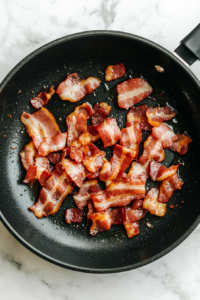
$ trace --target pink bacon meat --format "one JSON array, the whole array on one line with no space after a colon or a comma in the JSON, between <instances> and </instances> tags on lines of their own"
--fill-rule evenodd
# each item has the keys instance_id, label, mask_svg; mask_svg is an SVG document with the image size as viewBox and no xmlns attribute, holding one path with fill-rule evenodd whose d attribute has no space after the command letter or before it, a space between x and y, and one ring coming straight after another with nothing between
<instances>
[{"instance_id":1,"label":"pink bacon meat","mask_svg":"<svg viewBox=\"0 0 200 300\"><path fill-rule=\"evenodd\" d=\"M69 208L65 210L65 219L66 223L71 224L72 222L77 223L81 223L82 221L83 211L78 208Z\"/></svg>"},{"instance_id":2,"label":"pink bacon meat","mask_svg":"<svg viewBox=\"0 0 200 300\"><path fill-rule=\"evenodd\" d=\"M50 153L52 152L56 152L61 150L65 147L67 139L67 133L60 133L55 136L50 138L45 138L41 144L40 145L38 149L38 155L42 156L46 156Z\"/></svg>"},{"instance_id":3,"label":"pink bacon meat","mask_svg":"<svg viewBox=\"0 0 200 300\"><path fill-rule=\"evenodd\" d=\"M174 191L177 189L181 190L182 185L184 184L182 180L180 180L176 172L175 174L169 177L163 181L160 187L160 193L159 191L158 201L162 203L167 203L171 197Z\"/></svg>"},{"instance_id":4,"label":"pink bacon meat","mask_svg":"<svg viewBox=\"0 0 200 300\"><path fill-rule=\"evenodd\" d=\"M187 153L188 149L188 144L192 142L192 139L184 134L178 134L176 135L178 139L175 141L173 143L169 148L174 151L177 151L179 154L183 155Z\"/></svg>"},{"instance_id":5,"label":"pink bacon meat","mask_svg":"<svg viewBox=\"0 0 200 300\"><path fill-rule=\"evenodd\" d=\"M138 107L132 107L128 113L127 114L127 120L126 127L128 127L132 125L138 124L139 123L141 127L141 129L147 131L151 131L152 129L152 127L148 122L146 114L147 108L146 104L145 104Z\"/></svg>"},{"instance_id":6,"label":"pink bacon meat","mask_svg":"<svg viewBox=\"0 0 200 300\"><path fill-rule=\"evenodd\" d=\"M65 171L70 179L79 187L81 187L83 184L84 179L85 181L86 176L85 169L82 163L78 163L68 159L62 159L61 164L62 162L62 167Z\"/></svg>"},{"instance_id":7,"label":"pink bacon meat","mask_svg":"<svg viewBox=\"0 0 200 300\"><path fill-rule=\"evenodd\" d=\"M37 151L35 147L33 142L31 140L31 142L27 144L19 154L20 154L21 159L23 166L26 171L28 171L29 167L34 165L35 161L34 160L37 153Z\"/></svg>"},{"instance_id":8,"label":"pink bacon meat","mask_svg":"<svg viewBox=\"0 0 200 300\"><path fill-rule=\"evenodd\" d=\"M98 88L100 84L100 80L97 78L93 77L89 77L86 79L80 79L80 78L77 73L73 73L69 75L68 75L66 79L61 83L59 85L56 91L56 92L62 100L67 100L71 102L76 102L80 100L86 96L84 95L90 94L97 88Z\"/></svg>"},{"instance_id":9,"label":"pink bacon meat","mask_svg":"<svg viewBox=\"0 0 200 300\"><path fill-rule=\"evenodd\" d=\"M121 131L121 137L120 144L121 146L135 150L136 152L135 158L137 158L139 149L140 142L142 141L142 133L140 123L136 124L126 128L123 128Z\"/></svg>"},{"instance_id":10,"label":"pink bacon meat","mask_svg":"<svg viewBox=\"0 0 200 300\"><path fill-rule=\"evenodd\" d=\"M52 86L51 88L50 86L49 93L43 92L40 93L30 101L31 104L35 109L39 109L47 104L53 95L54 95L55 91Z\"/></svg>"},{"instance_id":11,"label":"pink bacon meat","mask_svg":"<svg viewBox=\"0 0 200 300\"><path fill-rule=\"evenodd\" d=\"M178 139L177 135L166 125L162 123L161 124L159 127L153 127L152 131L152 135L156 140L160 141L161 144L163 148L167 148L171 146L175 140L176 141Z\"/></svg>"},{"instance_id":12,"label":"pink bacon meat","mask_svg":"<svg viewBox=\"0 0 200 300\"><path fill-rule=\"evenodd\" d=\"M43 186L47 179L51 176L51 172L48 170L42 167L32 166L30 166L27 172L25 179L23 181L24 184L27 184L31 186L32 188L34 181L38 179L39 182L41 186Z\"/></svg>"},{"instance_id":13,"label":"pink bacon meat","mask_svg":"<svg viewBox=\"0 0 200 300\"><path fill-rule=\"evenodd\" d=\"M152 180L155 181L162 181L176 173L179 166L179 164L177 165L173 165L168 168L161 164L153 160L150 163L150 175Z\"/></svg>"},{"instance_id":14,"label":"pink bacon meat","mask_svg":"<svg viewBox=\"0 0 200 300\"><path fill-rule=\"evenodd\" d=\"M47 157L50 161L52 164L57 164L55 163L60 162L61 158L61 157L60 153L49 153L47 156Z\"/></svg>"},{"instance_id":15,"label":"pink bacon meat","mask_svg":"<svg viewBox=\"0 0 200 300\"><path fill-rule=\"evenodd\" d=\"M177 113L176 113L175 109L173 112L172 109L170 107L166 106L162 107L159 106L155 107L149 107L146 112L146 115L148 119L148 121L152 126L159 127L162 122L165 121L170 120L175 117Z\"/></svg>"},{"instance_id":16,"label":"pink bacon meat","mask_svg":"<svg viewBox=\"0 0 200 300\"><path fill-rule=\"evenodd\" d=\"M70 147L72 142L78 139L83 133L87 132L87 119L83 113L81 112L76 115L74 114L70 114L66 119L66 123L68 128L67 135L67 146Z\"/></svg>"},{"instance_id":17,"label":"pink bacon meat","mask_svg":"<svg viewBox=\"0 0 200 300\"><path fill-rule=\"evenodd\" d=\"M122 77L125 75L125 66L121 63L117 63L119 64L111 65L110 65L106 68L105 73L105 81L110 81L121 78Z\"/></svg>"},{"instance_id":18,"label":"pink bacon meat","mask_svg":"<svg viewBox=\"0 0 200 300\"><path fill-rule=\"evenodd\" d=\"M119 107L127 109L128 108L140 102L151 94L153 90L151 86L143 79L139 78L135 78L122 82L123 83L117 85L118 99L118 103Z\"/></svg>"},{"instance_id":19,"label":"pink bacon meat","mask_svg":"<svg viewBox=\"0 0 200 300\"><path fill-rule=\"evenodd\" d=\"M120 129L117 124L117 122L115 118L107 118L104 122L100 124L95 127L96 129L99 133L102 140L105 148L108 147L115 145L121 137L121 133Z\"/></svg>"},{"instance_id":20,"label":"pink bacon meat","mask_svg":"<svg viewBox=\"0 0 200 300\"><path fill-rule=\"evenodd\" d=\"M151 214L162 217L166 214L166 205L168 204L161 203L158 201L159 189L157 188L151 188L147 193L145 198L143 202L143 209L144 209L148 210Z\"/></svg>"}]
</instances>

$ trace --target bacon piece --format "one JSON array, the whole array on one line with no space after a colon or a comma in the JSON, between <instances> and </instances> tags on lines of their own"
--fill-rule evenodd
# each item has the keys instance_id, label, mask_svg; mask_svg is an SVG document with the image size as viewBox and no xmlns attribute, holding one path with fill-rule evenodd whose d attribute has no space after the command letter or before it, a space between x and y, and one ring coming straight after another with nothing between
<instances>
[{"instance_id":1,"label":"bacon piece","mask_svg":"<svg viewBox=\"0 0 200 300\"><path fill-rule=\"evenodd\" d=\"M66 79L61 83L59 85L56 91L56 92L62 100L67 100L71 102L76 102L80 100L86 96L84 95L90 94L97 88L98 88L100 84L100 80L97 78L93 77L89 77L86 79L80 79L80 78L77 73L73 73L69 75L68 75Z\"/></svg>"},{"instance_id":2,"label":"bacon piece","mask_svg":"<svg viewBox=\"0 0 200 300\"><path fill-rule=\"evenodd\" d=\"M148 119L148 121L152 126L159 127L162 122L165 121L170 120L175 117L177 113L175 110L173 112L171 108L167 106L163 106L163 107L158 106L156 107L149 107L146 112L146 115Z\"/></svg>"},{"instance_id":3,"label":"bacon piece","mask_svg":"<svg viewBox=\"0 0 200 300\"><path fill-rule=\"evenodd\" d=\"M174 142L173 143L169 148L174 151L178 151L177 152L182 155L186 154L186 153L188 149L188 144L192 142L192 139L184 134L177 134L178 140L177 140Z\"/></svg>"},{"instance_id":4,"label":"bacon piece","mask_svg":"<svg viewBox=\"0 0 200 300\"><path fill-rule=\"evenodd\" d=\"M92 195L92 200L94 204L95 209L98 211L103 211L109 208L110 207L116 207L125 206L129 204L132 200L137 199L141 199L145 197L145 182L139 179L131 179L129 180L125 180L117 182L112 182L106 189L106 190L96 193L98 194Z\"/></svg>"},{"instance_id":5,"label":"bacon piece","mask_svg":"<svg viewBox=\"0 0 200 300\"><path fill-rule=\"evenodd\" d=\"M163 148L167 148L171 146L175 140L176 141L178 139L177 135L166 125L162 123L161 124L159 127L153 127L152 131L152 135L155 139L160 141Z\"/></svg>"},{"instance_id":6,"label":"bacon piece","mask_svg":"<svg viewBox=\"0 0 200 300\"><path fill-rule=\"evenodd\" d=\"M124 227L126 231L128 239L129 238L135 237L134 236L139 234L139 226L138 222L133 222L135 223L128 223L124 224Z\"/></svg>"},{"instance_id":7,"label":"bacon piece","mask_svg":"<svg viewBox=\"0 0 200 300\"><path fill-rule=\"evenodd\" d=\"M94 236L95 235L99 232L104 231L106 231L110 229L112 224L112 221L109 212L100 212L98 213L94 213L89 217L92 221L92 226L90 228L90 235Z\"/></svg>"},{"instance_id":8,"label":"bacon piece","mask_svg":"<svg viewBox=\"0 0 200 300\"><path fill-rule=\"evenodd\" d=\"M97 130L96 130L94 125L91 125L90 127L89 125L87 129L90 135L90 138L91 142L95 142L100 139L100 136Z\"/></svg>"},{"instance_id":9,"label":"bacon piece","mask_svg":"<svg viewBox=\"0 0 200 300\"><path fill-rule=\"evenodd\" d=\"M132 125L134 125L138 123L140 124L142 130L149 131L153 130L152 129L152 127L148 122L146 115L147 108L146 104L145 104L138 107L132 107L128 113L127 114L127 120L126 127L128 127Z\"/></svg>"},{"instance_id":10,"label":"bacon piece","mask_svg":"<svg viewBox=\"0 0 200 300\"><path fill-rule=\"evenodd\" d=\"M87 132L87 119L83 113L78 113L77 115L73 114L71 114L66 118L66 122L68 129L67 134L67 145L68 147L71 146L71 143L76 140L82 135L80 134Z\"/></svg>"},{"instance_id":11,"label":"bacon piece","mask_svg":"<svg viewBox=\"0 0 200 300\"><path fill-rule=\"evenodd\" d=\"M42 156L46 156L47 155L51 152L59 151L63 149L65 147L67 139L67 133L60 133L55 136L50 138L45 138L38 148L38 155Z\"/></svg>"},{"instance_id":12,"label":"bacon piece","mask_svg":"<svg viewBox=\"0 0 200 300\"><path fill-rule=\"evenodd\" d=\"M22 183L27 184L32 186L36 177L37 173L37 167L35 166L30 166L28 170L25 178L22 182Z\"/></svg>"},{"instance_id":13,"label":"bacon piece","mask_svg":"<svg viewBox=\"0 0 200 300\"><path fill-rule=\"evenodd\" d=\"M175 174L169 177L163 181L160 187L160 193L159 191L158 201L162 203L167 203L175 190L178 189L180 190L183 184L184 184L182 180L180 180L176 172Z\"/></svg>"},{"instance_id":14,"label":"bacon piece","mask_svg":"<svg viewBox=\"0 0 200 300\"><path fill-rule=\"evenodd\" d=\"M151 188L147 193L145 198L143 202L143 209L144 209L148 210L151 214L162 217L166 214L166 206L167 204L162 203L158 202L159 189L157 188Z\"/></svg>"},{"instance_id":15,"label":"bacon piece","mask_svg":"<svg viewBox=\"0 0 200 300\"><path fill-rule=\"evenodd\" d=\"M35 165L36 167L40 167L45 169L49 171L50 172L52 172L53 168L50 164L49 160L47 159L49 158L43 157L36 157L35 161Z\"/></svg>"},{"instance_id":16,"label":"bacon piece","mask_svg":"<svg viewBox=\"0 0 200 300\"><path fill-rule=\"evenodd\" d=\"M86 176L84 167L81 163L77 163L68 159L62 159L62 167L65 171L71 180L79 187L81 187L83 184L84 179L85 181Z\"/></svg>"},{"instance_id":17,"label":"bacon piece","mask_svg":"<svg viewBox=\"0 0 200 300\"><path fill-rule=\"evenodd\" d=\"M81 112L82 113L85 115L86 119L88 119L92 116L94 112L91 104L87 102L86 102L81 105L76 107L73 113L71 113L76 115Z\"/></svg>"},{"instance_id":18,"label":"bacon piece","mask_svg":"<svg viewBox=\"0 0 200 300\"><path fill-rule=\"evenodd\" d=\"M86 171L86 175L88 179L93 179L98 178L100 172L98 171L94 173L90 172L87 170Z\"/></svg>"},{"instance_id":19,"label":"bacon piece","mask_svg":"<svg viewBox=\"0 0 200 300\"><path fill-rule=\"evenodd\" d=\"M143 202L143 200L134 200L131 204L131 208L133 209L137 209L142 208Z\"/></svg>"},{"instance_id":20,"label":"bacon piece","mask_svg":"<svg viewBox=\"0 0 200 300\"><path fill-rule=\"evenodd\" d=\"M98 172L101 168L104 162L104 160L103 160L106 155L107 154L103 151L101 151L96 154L90 157L89 157L84 160L83 164L87 169L89 171L93 173L94 173Z\"/></svg>"},{"instance_id":21,"label":"bacon piece","mask_svg":"<svg viewBox=\"0 0 200 300\"><path fill-rule=\"evenodd\" d=\"M49 153L47 156L47 157L50 161L52 164L56 164L56 163L61 161L61 157L60 153Z\"/></svg>"},{"instance_id":22,"label":"bacon piece","mask_svg":"<svg viewBox=\"0 0 200 300\"><path fill-rule=\"evenodd\" d=\"M110 65L106 68L105 73L105 81L110 81L121 78L122 77L125 75L125 66L121 63L117 63L119 64L111 65Z\"/></svg>"},{"instance_id":23,"label":"bacon piece","mask_svg":"<svg viewBox=\"0 0 200 300\"><path fill-rule=\"evenodd\" d=\"M95 194L100 191L100 189L98 185L98 180L96 179L92 179L94 180L85 181L79 191L78 194L74 195L73 197L76 204L79 209L83 209L84 206L87 206L88 200L92 199L91 198L91 195Z\"/></svg>"},{"instance_id":24,"label":"bacon piece","mask_svg":"<svg viewBox=\"0 0 200 300\"><path fill-rule=\"evenodd\" d=\"M144 181L145 184L148 177L146 170L141 164L135 161L136 162L133 162L127 176L127 179L139 179L143 181Z\"/></svg>"},{"instance_id":25,"label":"bacon piece","mask_svg":"<svg viewBox=\"0 0 200 300\"><path fill-rule=\"evenodd\" d=\"M39 109L47 104L53 95L54 95L55 91L52 86L51 88L50 86L49 93L43 92L40 93L30 101L32 106L36 109Z\"/></svg>"},{"instance_id":26,"label":"bacon piece","mask_svg":"<svg viewBox=\"0 0 200 300\"><path fill-rule=\"evenodd\" d=\"M176 173L179 166L179 164L175 165L173 165L168 168L163 165L158 163L153 160L150 163L150 175L152 180L155 181L162 181Z\"/></svg>"},{"instance_id":27,"label":"bacon piece","mask_svg":"<svg viewBox=\"0 0 200 300\"><path fill-rule=\"evenodd\" d=\"M33 142L32 141L26 145L19 154L20 154L21 159L23 166L24 167L27 172L29 168L29 167L33 165L34 165L34 159L36 155L37 152Z\"/></svg>"},{"instance_id":28,"label":"bacon piece","mask_svg":"<svg viewBox=\"0 0 200 300\"><path fill-rule=\"evenodd\" d=\"M94 113L92 117L92 124L95 125L99 125L99 124L104 122L108 116L112 108L112 107L105 102L100 102L102 103L98 103L94 105L93 109Z\"/></svg>"},{"instance_id":29,"label":"bacon piece","mask_svg":"<svg viewBox=\"0 0 200 300\"><path fill-rule=\"evenodd\" d=\"M136 124L126 128L123 128L121 131L122 137L121 135L120 145L122 145L124 147L130 148L136 151L135 159L136 157L137 159L139 149L139 145L142 140L142 133L140 123Z\"/></svg>"},{"instance_id":30,"label":"bacon piece","mask_svg":"<svg viewBox=\"0 0 200 300\"><path fill-rule=\"evenodd\" d=\"M58 211L62 203L65 198L72 190L72 187L70 182L69 184L69 179L66 173L62 168L62 166L60 162L56 164L55 170L53 170L52 174L46 181L41 189L38 201L31 207L30 208L34 213L36 217L41 218L44 216L53 215Z\"/></svg>"},{"instance_id":31,"label":"bacon piece","mask_svg":"<svg viewBox=\"0 0 200 300\"><path fill-rule=\"evenodd\" d=\"M65 210L65 219L66 223L71 224L73 222L77 223L81 223L82 221L83 211L78 208L69 208Z\"/></svg>"},{"instance_id":32,"label":"bacon piece","mask_svg":"<svg viewBox=\"0 0 200 300\"><path fill-rule=\"evenodd\" d=\"M75 146L71 146L69 149L69 155L72 160L74 160L79 163L83 162L85 158L85 155L84 151L80 148L77 149Z\"/></svg>"},{"instance_id":33,"label":"bacon piece","mask_svg":"<svg viewBox=\"0 0 200 300\"><path fill-rule=\"evenodd\" d=\"M52 114L46 109L42 107L41 109L32 114L29 114L25 112L22 113L21 118L22 123L24 124L29 135L33 140L33 142L36 148L38 148L45 138L51 138L60 133L60 130Z\"/></svg>"},{"instance_id":34,"label":"bacon piece","mask_svg":"<svg viewBox=\"0 0 200 300\"><path fill-rule=\"evenodd\" d=\"M95 127L97 131L98 131L103 142L105 148L108 147L115 145L121 137L121 132L119 127L118 126L115 118L107 118L104 122Z\"/></svg>"},{"instance_id":35,"label":"bacon piece","mask_svg":"<svg viewBox=\"0 0 200 300\"><path fill-rule=\"evenodd\" d=\"M124 108L128 108L140 102L151 94L153 90L151 86L143 79L139 78L133 78L126 81L125 81L120 84L118 84L116 88L118 93L118 103L119 107Z\"/></svg>"},{"instance_id":36,"label":"bacon piece","mask_svg":"<svg viewBox=\"0 0 200 300\"><path fill-rule=\"evenodd\" d=\"M88 206L87 218L87 222L89 222L90 216L91 215L94 213L96 213L96 208L95 210L94 205L92 201L93 200L88 200L88 204L87 202Z\"/></svg>"}]
</instances>

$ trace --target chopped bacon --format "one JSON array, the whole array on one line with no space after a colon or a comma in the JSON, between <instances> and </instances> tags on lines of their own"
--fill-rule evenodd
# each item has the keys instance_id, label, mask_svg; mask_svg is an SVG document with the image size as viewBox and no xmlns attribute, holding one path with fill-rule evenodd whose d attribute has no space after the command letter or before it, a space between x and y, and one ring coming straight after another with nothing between
<instances>
[{"instance_id":1,"label":"chopped bacon","mask_svg":"<svg viewBox=\"0 0 200 300\"><path fill-rule=\"evenodd\" d=\"M76 204L79 209L83 209L84 206L87 206L88 200L92 199L91 198L91 195L95 194L100 191L100 189L98 185L98 180L96 179L92 179L94 180L85 181L79 191L78 194L74 195L73 197Z\"/></svg>"},{"instance_id":2,"label":"chopped bacon","mask_svg":"<svg viewBox=\"0 0 200 300\"><path fill-rule=\"evenodd\" d=\"M69 157L73 160L74 160L79 163L83 162L85 158L85 154L83 150L80 148L76 148L75 146L71 146L69 149Z\"/></svg>"},{"instance_id":3,"label":"chopped bacon","mask_svg":"<svg viewBox=\"0 0 200 300\"><path fill-rule=\"evenodd\" d=\"M87 169L85 170L87 178L89 179L93 179L98 178L100 172L98 171L94 173L93 172L89 172Z\"/></svg>"},{"instance_id":4,"label":"chopped bacon","mask_svg":"<svg viewBox=\"0 0 200 300\"><path fill-rule=\"evenodd\" d=\"M90 125L92 126L88 126L88 128L87 128L90 135L90 138L91 142L95 142L100 139L100 136L97 130L96 130L94 125Z\"/></svg>"},{"instance_id":5,"label":"chopped bacon","mask_svg":"<svg viewBox=\"0 0 200 300\"><path fill-rule=\"evenodd\" d=\"M92 143L90 143L87 145L88 147L87 157L90 157L100 152L101 151L97 148L99 147L97 147Z\"/></svg>"},{"instance_id":6,"label":"chopped bacon","mask_svg":"<svg viewBox=\"0 0 200 300\"><path fill-rule=\"evenodd\" d=\"M159 127L153 127L152 130L152 135L155 139L160 141L163 148L167 148L171 146L173 142L177 140L178 138L176 134L166 125L162 123L161 124Z\"/></svg>"},{"instance_id":7,"label":"chopped bacon","mask_svg":"<svg viewBox=\"0 0 200 300\"><path fill-rule=\"evenodd\" d=\"M92 221L92 226L90 228L90 235L94 236L95 235L99 232L104 231L106 231L110 229L112 224L111 216L110 216L109 212L100 212L98 213L94 213L89 217Z\"/></svg>"},{"instance_id":8,"label":"chopped bacon","mask_svg":"<svg viewBox=\"0 0 200 300\"><path fill-rule=\"evenodd\" d=\"M112 107L105 102L100 102L102 103L98 103L94 105L93 109L94 113L92 117L92 124L95 125L99 125L99 124L104 122L108 116L112 108Z\"/></svg>"},{"instance_id":9,"label":"chopped bacon","mask_svg":"<svg viewBox=\"0 0 200 300\"><path fill-rule=\"evenodd\" d=\"M36 167L40 167L45 169L49 171L50 172L52 172L53 167L51 166L48 158L46 157L36 157L35 161L35 165Z\"/></svg>"},{"instance_id":10,"label":"chopped bacon","mask_svg":"<svg viewBox=\"0 0 200 300\"><path fill-rule=\"evenodd\" d=\"M182 155L186 154L186 153L188 149L188 144L192 142L192 139L184 134L177 134L178 140L177 140L174 142L173 143L170 147L171 150L176 151L180 154Z\"/></svg>"},{"instance_id":11,"label":"chopped bacon","mask_svg":"<svg viewBox=\"0 0 200 300\"><path fill-rule=\"evenodd\" d=\"M173 112L172 109L170 107L166 106L162 107L158 106L156 107L149 107L146 112L146 115L148 119L148 121L152 126L159 127L162 122L165 121L170 120L175 117L177 113L175 110Z\"/></svg>"},{"instance_id":12,"label":"chopped bacon","mask_svg":"<svg viewBox=\"0 0 200 300\"><path fill-rule=\"evenodd\" d=\"M28 170L25 178L22 182L25 184L31 185L31 187L36 177L37 171L37 167L35 166L30 166Z\"/></svg>"},{"instance_id":13,"label":"chopped bacon","mask_svg":"<svg viewBox=\"0 0 200 300\"><path fill-rule=\"evenodd\" d=\"M56 164L56 163L61 161L61 157L60 153L49 153L47 156L47 157L50 161L52 164Z\"/></svg>"},{"instance_id":14,"label":"chopped bacon","mask_svg":"<svg viewBox=\"0 0 200 300\"><path fill-rule=\"evenodd\" d=\"M184 184L182 180L180 180L176 172L175 174L169 177L163 181L160 187L160 193L159 191L158 201L163 203L167 203L175 190L178 189L180 190L183 184Z\"/></svg>"},{"instance_id":15,"label":"chopped bacon","mask_svg":"<svg viewBox=\"0 0 200 300\"><path fill-rule=\"evenodd\" d=\"M141 164L135 161L136 162L133 162L127 176L127 179L139 179L143 181L144 181L145 184L148 177L146 170Z\"/></svg>"},{"instance_id":16,"label":"chopped bacon","mask_svg":"<svg viewBox=\"0 0 200 300\"><path fill-rule=\"evenodd\" d=\"M128 108L140 102L151 94L153 90L151 86L143 79L139 78L132 78L117 85L118 99L118 103L119 107L124 108Z\"/></svg>"},{"instance_id":17,"label":"chopped bacon","mask_svg":"<svg viewBox=\"0 0 200 300\"><path fill-rule=\"evenodd\" d=\"M29 168L29 167L34 165L34 159L36 155L37 152L33 142L31 140L31 142L27 144L19 154L20 154L21 159L23 166L24 167L27 172Z\"/></svg>"},{"instance_id":18,"label":"chopped bacon","mask_svg":"<svg viewBox=\"0 0 200 300\"><path fill-rule=\"evenodd\" d=\"M162 217L163 216L166 214L166 204L158 202L159 189L157 188L151 188L147 193L145 198L143 202L143 209L144 209L148 210L151 214Z\"/></svg>"},{"instance_id":19,"label":"chopped bacon","mask_svg":"<svg viewBox=\"0 0 200 300\"><path fill-rule=\"evenodd\" d=\"M81 112L82 113L85 115L86 119L88 119L92 116L94 112L91 104L87 102L86 102L81 105L76 107L73 113L71 113L76 115Z\"/></svg>"},{"instance_id":20,"label":"chopped bacon","mask_svg":"<svg viewBox=\"0 0 200 300\"><path fill-rule=\"evenodd\" d=\"M124 227L126 231L128 239L129 238L135 237L134 236L139 234L139 226L138 222L133 222L135 223L128 223L124 224Z\"/></svg>"},{"instance_id":21,"label":"chopped bacon","mask_svg":"<svg viewBox=\"0 0 200 300\"><path fill-rule=\"evenodd\" d=\"M31 186L32 186L35 180L38 179L41 186L43 186L47 179L51 176L51 172L48 170L42 167L32 166L30 166L27 172L25 179L24 178L23 183L27 184Z\"/></svg>"},{"instance_id":22,"label":"chopped bacon","mask_svg":"<svg viewBox=\"0 0 200 300\"><path fill-rule=\"evenodd\" d=\"M73 222L77 223L81 223L82 221L83 211L78 208L69 208L65 210L65 219L66 223L71 224Z\"/></svg>"},{"instance_id":23,"label":"chopped bacon","mask_svg":"<svg viewBox=\"0 0 200 300\"><path fill-rule=\"evenodd\" d=\"M40 145L38 149L38 155L42 156L46 156L47 155L51 152L54 152L62 150L65 147L67 138L67 133L60 133L55 136L50 138L45 138L41 144Z\"/></svg>"},{"instance_id":24,"label":"chopped bacon","mask_svg":"<svg viewBox=\"0 0 200 300\"><path fill-rule=\"evenodd\" d=\"M106 155L107 154L103 151L101 151L96 154L85 159L83 163L83 164L87 169L90 172L94 173L98 172L101 168L104 162L104 160L103 160Z\"/></svg>"},{"instance_id":25,"label":"chopped bacon","mask_svg":"<svg viewBox=\"0 0 200 300\"><path fill-rule=\"evenodd\" d=\"M111 65L110 65L106 68L105 73L105 81L110 81L121 78L122 77L125 75L125 66L121 63L117 63L119 64Z\"/></svg>"},{"instance_id":26,"label":"chopped bacon","mask_svg":"<svg viewBox=\"0 0 200 300\"><path fill-rule=\"evenodd\" d=\"M86 79L80 79L80 78L77 73L73 73L69 75L68 75L66 79L61 83L59 85L56 91L56 92L62 100L67 100L71 102L76 102L80 100L86 96L84 95L90 94L97 88L98 88L100 84L100 80L97 78L93 77L89 77Z\"/></svg>"},{"instance_id":27,"label":"chopped bacon","mask_svg":"<svg viewBox=\"0 0 200 300\"><path fill-rule=\"evenodd\" d=\"M88 204L87 202L88 206L87 218L87 222L89 222L90 216L91 215L94 213L96 213L96 208L95 210L94 205L92 201L93 200L88 200Z\"/></svg>"},{"instance_id":28,"label":"chopped bacon","mask_svg":"<svg viewBox=\"0 0 200 300\"><path fill-rule=\"evenodd\" d=\"M139 145L142 140L142 133L140 124L136 124L129 127L125 128L124 127L121 131L122 136L120 141L120 145L121 145L124 147L130 148L136 151L136 155L135 158L137 158L139 149Z\"/></svg>"},{"instance_id":29,"label":"chopped bacon","mask_svg":"<svg viewBox=\"0 0 200 300\"><path fill-rule=\"evenodd\" d=\"M176 173L179 166L179 164L177 165L173 165L168 168L163 165L158 163L153 160L150 163L150 175L152 180L155 181L162 181Z\"/></svg>"},{"instance_id":30,"label":"chopped bacon","mask_svg":"<svg viewBox=\"0 0 200 300\"><path fill-rule=\"evenodd\" d=\"M87 119L83 113L81 112L76 115L74 114L70 114L66 119L66 123L68 128L67 135L68 133L67 140L67 145L68 147L71 146L71 143L79 138L83 133L87 132Z\"/></svg>"},{"instance_id":31,"label":"chopped bacon","mask_svg":"<svg viewBox=\"0 0 200 300\"><path fill-rule=\"evenodd\" d=\"M33 140L33 142L36 148L38 148L45 138L51 138L60 133L60 130L52 114L46 109L42 107L41 109L32 114L29 114L25 112L22 113L21 118L22 123L24 124L29 135Z\"/></svg>"},{"instance_id":32,"label":"chopped bacon","mask_svg":"<svg viewBox=\"0 0 200 300\"><path fill-rule=\"evenodd\" d=\"M131 204L131 208L133 209L137 209L141 208L143 204L143 200L134 200Z\"/></svg>"},{"instance_id":33,"label":"chopped bacon","mask_svg":"<svg viewBox=\"0 0 200 300\"><path fill-rule=\"evenodd\" d=\"M103 211L109 208L110 207L116 207L125 206L129 204L132 200L137 199L141 199L145 197L145 182L139 179L130 179L128 180L126 179L118 182L112 182L106 189L106 190L96 193L98 194L92 195L92 200L97 211Z\"/></svg>"},{"instance_id":34,"label":"chopped bacon","mask_svg":"<svg viewBox=\"0 0 200 300\"><path fill-rule=\"evenodd\" d=\"M117 124L117 122L115 118L107 118L104 122L95 127L97 131L98 131L103 142L105 148L108 147L115 145L121 137L121 133L120 129Z\"/></svg>"},{"instance_id":35,"label":"chopped bacon","mask_svg":"<svg viewBox=\"0 0 200 300\"><path fill-rule=\"evenodd\" d=\"M39 109L47 104L53 95L54 95L55 91L52 86L51 88L50 86L49 93L43 92L40 93L30 101L32 106L36 109Z\"/></svg>"},{"instance_id":36,"label":"chopped bacon","mask_svg":"<svg viewBox=\"0 0 200 300\"><path fill-rule=\"evenodd\" d=\"M62 167L65 171L71 180L79 187L81 187L83 184L84 179L85 181L86 176L84 166L80 163L75 162L68 159L62 159Z\"/></svg>"},{"instance_id":37,"label":"chopped bacon","mask_svg":"<svg viewBox=\"0 0 200 300\"><path fill-rule=\"evenodd\" d=\"M147 131L151 131L152 129L152 127L148 122L146 115L147 108L146 104L145 104L138 107L132 107L128 113L127 114L127 120L126 127L128 127L135 124L139 123L141 127L141 129Z\"/></svg>"}]
</instances>

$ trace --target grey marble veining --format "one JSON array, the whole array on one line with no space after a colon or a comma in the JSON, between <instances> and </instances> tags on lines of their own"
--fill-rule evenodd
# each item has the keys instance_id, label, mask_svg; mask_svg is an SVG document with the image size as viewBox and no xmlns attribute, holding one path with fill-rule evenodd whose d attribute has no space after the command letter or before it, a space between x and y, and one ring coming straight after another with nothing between
<instances>
[{"instance_id":1,"label":"grey marble veining","mask_svg":"<svg viewBox=\"0 0 200 300\"><path fill-rule=\"evenodd\" d=\"M166 1L152 0L129 1L125 0L107 0L97 1L87 0L83 1L49 0L0 0L0 82L9 71L23 58L32 51L48 42L60 37L80 31L103 29L125 31L148 38L172 51L176 48L180 40L199 23L200 15L200 2L195 0L184 2L180 0L170 0ZM119 300L124 299L155 300L159 299L166 300L199 300L200 266L200 226L184 242L169 254L155 262L140 269L119 274L103 275L85 274L63 269L48 263L30 252L14 239L0 222L0 299L6 300L37 299L75 300L82 299L112 299ZM192 70L200 80L200 62L193 64Z\"/></svg>"}]
</instances>

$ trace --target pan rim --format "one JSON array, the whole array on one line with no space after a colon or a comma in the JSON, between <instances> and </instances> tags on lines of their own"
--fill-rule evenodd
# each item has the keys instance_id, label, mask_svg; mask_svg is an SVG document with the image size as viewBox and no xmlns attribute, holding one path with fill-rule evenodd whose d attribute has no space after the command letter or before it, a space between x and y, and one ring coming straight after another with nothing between
<instances>
[{"instance_id":1,"label":"pan rim","mask_svg":"<svg viewBox=\"0 0 200 300\"><path fill-rule=\"evenodd\" d=\"M68 41L75 39L82 38L90 36L101 36L101 35L127 38L141 42L149 45L159 50L163 53L168 56L182 67L192 78L195 83L200 87L200 82L191 70L181 61L169 51L163 47L152 41L142 37L132 34L124 32L119 31L97 30L91 31L85 31L65 36L50 42L33 51L18 63L7 75L0 84L0 93L15 73L29 61L37 55L45 51L50 48ZM82 267L68 264L55 259L49 256L30 245L25 239L21 237L9 223L0 210L0 220L12 235L24 246L29 250L40 257L58 266L77 271L88 273L104 274L109 273L115 273L127 271L139 268L157 260L165 255L171 251L179 245L190 235L200 222L200 214L190 227L178 240L168 247L162 251L152 257L145 260L128 266L112 268L107 268L103 269L95 268Z\"/></svg>"}]
</instances>

